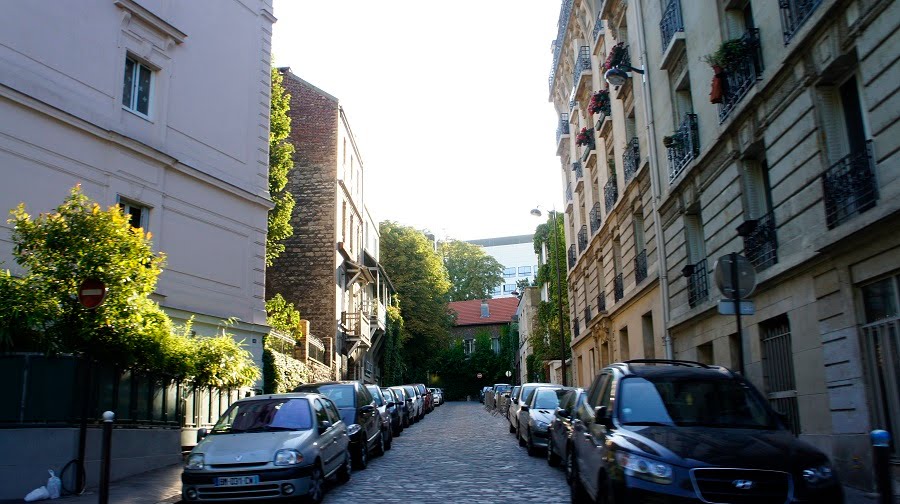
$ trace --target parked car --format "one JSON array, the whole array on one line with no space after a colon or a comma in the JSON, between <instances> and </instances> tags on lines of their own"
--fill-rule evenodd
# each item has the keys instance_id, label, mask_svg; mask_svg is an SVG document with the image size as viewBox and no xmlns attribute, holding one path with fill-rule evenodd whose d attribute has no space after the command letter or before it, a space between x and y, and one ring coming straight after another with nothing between
<instances>
[{"instance_id":1,"label":"parked car","mask_svg":"<svg viewBox=\"0 0 900 504\"><path fill-rule=\"evenodd\" d=\"M519 426L519 417L521 410L522 403L526 403L531 400L531 395L537 387L546 386L554 386L554 384L546 383L527 383L522 385L520 390L519 395L510 407L509 423L509 433L517 433Z\"/></svg>"},{"instance_id":2,"label":"parked car","mask_svg":"<svg viewBox=\"0 0 900 504\"><path fill-rule=\"evenodd\" d=\"M550 466L558 466L560 462L569 460L568 453L571 448L573 427L572 422L573 413L585 400L586 393L583 388L566 389L565 394L560 399L558 407L548 429L549 435L547 449L547 461ZM571 466L567 463L565 469L567 482L571 485Z\"/></svg>"},{"instance_id":3,"label":"parked car","mask_svg":"<svg viewBox=\"0 0 900 504\"><path fill-rule=\"evenodd\" d=\"M430 388L429 391L431 392L434 399L434 405L435 407L439 406L444 403L443 402L443 395L440 389L434 388Z\"/></svg>"},{"instance_id":4,"label":"parked car","mask_svg":"<svg viewBox=\"0 0 900 504\"><path fill-rule=\"evenodd\" d=\"M486 394L491 388L490 386L486 386L481 389L479 396L479 401L483 403L485 402L485 398Z\"/></svg>"},{"instance_id":5,"label":"parked car","mask_svg":"<svg viewBox=\"0 0 900 504\"><path fill-rule=\"evenodd\" d=\"M413 399L413 423L417 422L423 418L424 418L424 399L421 395L416 387L412 385L404 385L403 387L408 395Z\"/></svg>"},{"instance_id":6,"label":"parked car","mask_svg":"<svg viewBox=\"0 0 900 504\"><path fill-rule=\"evenodd\" d=\"M388 410L391 416L391 427L393 436L399 436L404 428L403 423L404 410L406 409L406 404L404 400L398 399L394 391L389 388L380 388L381 392L388 404Z\"/></svg>"},{"instance_id":7,"label":"parked car","mask_svg":"<svg viewBox=\"0 0 900 504\"><path fill-rule=\"evenodd\" d=\"M519 427L517 434L520 446L526 446L529 456L536 456L540 448L545 448L549 434L548 427L559 404L559 398L565 391L560 385L537 387L531 395L531 399L520 406Z\"/></svg>"},{"instance_id":8,"label":"parked car","mask_svg":"<svg viewBox=\"0 0 900 504\"><path fill-rule=\"evenodd\" d=\"M587 400L577 409L574 420L573 448L569 453L573 471L572 502L586 502L595 499L613 503L646 501L717 502L744 502L843 503L842 488L828 458L818 449L795 437L787 427L784 416L777 413L749 381L725 368L686 361L644 359L612 364L597 375L587 392Z\"/></svg>"},{"instance_id":9,"label":"parked car","mask_svg":"<svg viewBox=\"0 0 900 504\"><path fill-rule=\"evenodd\" d=\"M238 400L227 409L208 433L202 428L198 433L199 441L187 457L182 476L182 497L185 502L214 500L224 502L243 502L247 495L278 499L305 496L314 503L322 501L326 478L335 477L345 483L352 475L349 437L362 430L359 424L346 424L334 403L326 397L313 393L289 393L264 395Z\"/></svg>"},{"instance_id":10,"label":"parked car","mask_svg":"<svg viewBox=\"0 0 900 504\"><path fill-rule=\"evenodd\" d=\"M392 446L393 432L391 414L388 408L388 401L383 396L379 386L372 384L366 384L365 386L372 396L376 407L382 417L382 435L384 439L382 445L384 450L390 450Z\"/></svg>"},{"instance_id":11,"label":"parked car","mask_svg":"<svg viewBox=\"0 0 900 504\"><path fill-rule=\"evenodd\" d=\"M414 385L423 398L423 409L425 414L429 413L434 410L433 401L433 396L425 386L425 385L420 383Z\"/></svg>"},{"instance_id":12,"label":"parked car","mask_svg":"<svg viewBox=\"0 0 900 504\"><path fill-rule=\"evenodd\" d=\"M403 415L403 427L405 428L410 426L413 422L413 418L415 415L415 401L414 397L410 396L405 387L401 386L395 386L390 388L398 399L402 400L405 406L401 411Z\"/></svg>"},{"instance_id":13,"label":"parked car","mask_svg":"<svg viewBox=\"0 0 900 504\"><path fill-rule=\"evenodd\" d=\"M505 384L501 384L494 387L494 405L493 409L498 411L502 411L505 406L513 386Z\"/></svg>"},{"instance_id":14,"label":"parked car","mask_svg":"<svg viewBox=\"0 0 900 504\"><path fill-rule=\"evenodd\" d=\"M370 392L359 381L343 381L339 382L325 382L305 384L295 388L295 392L313 392L322 394L328 397L338 408L345 424L358 424L362 428L350 435L350 451L353 457L355 469L363 469L367 468L370 452L374 452L379 455L384 453L384 438L382 434L382 417L375 405L374 400Z\"/></svg>"},{"instance_id":15,"label":"parked car","mask_svg":"<svg viewBox=\"0 0 900 504\"><path fill-rule=\"evenodd\" d=\"M514 386L510 392L510 394L505 403L505 407L503 410L504 415L508 420L510 415L510 410L515 402L518 398L521 386L519 385Z\"/></svg>"}]
</instances>

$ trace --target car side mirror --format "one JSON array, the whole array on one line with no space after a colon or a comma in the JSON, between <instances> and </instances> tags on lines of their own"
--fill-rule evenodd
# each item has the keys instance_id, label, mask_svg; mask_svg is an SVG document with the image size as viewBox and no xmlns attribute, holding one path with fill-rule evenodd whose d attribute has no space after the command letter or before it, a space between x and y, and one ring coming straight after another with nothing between
<instances>
[{"instance_id":1,"label":"car side mirror","mask_svg":"<svg viewBox=\"0 0 900 504\"><path fill-rule=\"evenodd\" d=\"M360 408L360 412L364 413L368 413L371 412L376 409L375 406L371 405L372 404L368 404L366 405L365 405Z\"/></svg>"},{"instance_id":2,"label":"car side mirror","mask_svg":"<svg viewBox=\"0 0 900 504\"><path fill-rule=\"evenodd\" d=\"M559 408L557 408L556 415L560 417L565 418L569 418L571 417L570 413L566 410Z\"/></svg>"},{"instance_id":3,"label":"car side mirror","mask_svg":"<svg viewBox=\"0 0 900 504\"><path fill-rule=\"evenodd\" d=\"M394 407L396 404L395 402L391 401L386 404L387 407L390 408Z\"/></svg>"},{"instance_id":4,"label":"car side mirror","mask_svg":"<svg viewBox=\"0 0 900 504\"><path fill-rule=\"evenodd\" d=\"M197 432L197 442L201 441L203 439L207 436L209 432L207 428L199 428Z\"/></svg>"},{"instance_id":5,"label":"car side mirror","mask_svg":"<svg viewBox=\"0 0 900 504\"><path fill-rule=\"evenodd\" d=\"M600 424L608 428L612 428L612 421L608 414L607 406L597 406L594 410L596 423Z\"/></svg>"},{"instance_id":6,"label":"car side mirror","mask_svg":"<svg viewBox=\"0 0 900 504\"><path fill-rule=\"evenodd\" d=\"M332 425L330 421L323 421L319 423L319 432L320 434L326 432L330 427L331 429Z\"/></svg>"},{"instance_id":7,"label":"car side mirror","mask_svg":"<svg viewBox=\"0 0 900 504\"><path fill-rule=\"evenodd\" d=\"M521 407L521 411L527 411L529 410L529 406L524 404Z\"/></svg>"}]
</instances>

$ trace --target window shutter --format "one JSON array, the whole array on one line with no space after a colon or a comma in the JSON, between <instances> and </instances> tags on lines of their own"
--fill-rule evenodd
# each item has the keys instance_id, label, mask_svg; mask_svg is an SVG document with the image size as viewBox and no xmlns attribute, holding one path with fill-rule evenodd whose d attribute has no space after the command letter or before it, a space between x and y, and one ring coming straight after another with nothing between
<instances>
[{"instance_id":1,"label":"window shutter","mask_svg":"<svg viewBox=\"0 0 900 504\"><path fill-rule=\"evenodd\" d=\"M705 254L702 231L702 225L698 215L693 214L685 215L685 227L686 239L690 264L695 264L705 258Z\"/></svg>"},{"instance_id":2,"label":"window shutter","mask_svg":"<svg viewBox=\"0 0 900 504\"><path fill-rule=\"evenodd\" d=\"M636 213L633 217L634 237L635 249L635 253L638 254L646 248L644 233L644 224L643 217Z\"/></svg>"},{"instance_id":3,"label":"window shutter","mask_svg":"<svg viewBox=\"0 0 900 504\"><path fill-rule=\"evenodd\" d=\"M762 178L761 169L758 163L752 160L744 161L744 168L743 175L745 194L747 220L752 219L757 219L763 216L766 211L766 207L764 189L764 182Z\"/></svg>"},{"instance_id":4,"label":"window shutter","mask_svg":"<svg viewBox=\"0 0 900 504\"><path fill-rule=\"evenodd\" d=\"M836 88L830 87L818 88L818 93L824 139L824 150L827 156L829 165L833 164L849 154L848 138L844 122L840 99Z\"/></svg>"}]
</instances>

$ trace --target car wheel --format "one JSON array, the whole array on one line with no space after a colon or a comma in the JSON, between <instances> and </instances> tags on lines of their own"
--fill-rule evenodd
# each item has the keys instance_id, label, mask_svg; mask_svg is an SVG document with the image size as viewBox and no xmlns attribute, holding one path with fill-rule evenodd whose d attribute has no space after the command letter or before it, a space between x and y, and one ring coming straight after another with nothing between
<instances>
[{"instance_id":1,"label":"car wheel","mask_svg":"<svg viewBox=\"0 0 900 504\"><path fill-rule=\"evenodd\" d=\"M384 431L380 431L374 452L374 456L381 456L385 454L385 435Z\"/></svg>"},{"instance_id":2,"label":"car wheel","mask_svg":"<svg viewBox=\"0 0 900 504\"><path fill-rule=\"evenodd\" d=\"M528 455L533 457L538 455L538 449L534 446L532 433L530 429L527 431L528 437L526 444L527 451Z\"/></svg>"},{"instance_id":3,"label":"car wheel","mask_svg":"<svg viewBox=\"0 0 900 504\"><path fill-rule=\"evenodd\" d=\"M571 486L573 483L573 471L575 463L573 450L571 445L567 445L566 455L565 462L565 475L567 483Z\"/></svg>"},{"instance_id":4,"label":"car wheel","mask_svg":"<svg viewBox=\"0 0 900 504\"><path fill-rule=\"evenodd\" d=\"M363 441L361 447L356 455L355 460L355 469L360 470L366 469L368 462L369 455L368 450L367 442Z\"/></svg>"},{"instance_id":5,"label":"car wheel","mask_svg":"<svg viewBox=\"0 0 900 504\"><path fill-rule=\"evenodd\" d=\"M516 433L517 439L518 437L518 442L520 447L525 447L526 443L523 437L522 436L519 428L517 428Z\"/></svg>"},{"instance_id":6,"label":"car wheel","mask_svg":"<svg viewBox=\"0 0 900 504\"><path fill-rule=\"evenodd\" d=\"M509 424L509 433L513 433L513 435L516 431L511 422Z\"/></svg>"},{"instance_id":7,"label":"car wheel","mask_svg":"<svg viewBox=\"0 0 900 504\"><path fill-rule=\"evenodd\" d=\"M391 449L392 445L393 435L391 430L390 428L386 430L387 440L385 444L384 443L384 448L386 451Z\"/></svg>"},{"instance_id":8,"label":"car wheel","mask_svg":"<svg viewBox=\"0 0 900 504\"><path fill-rule=\"evenodd\" d=\"M547 453L547 461L549 466L554 467L558 467L560 464L560 457L554 452L553 445L553 437L551 433L548 440Z\"/></svg>"},{"instance_id":9,"label":"car wheel","mask_svg":"<svg viewBox=\"0 0 900 504\"><path fill-rule=\"evenodd\" d=\"M593 501L588 494L581 481L578 468L577 463L574 459L574 455L569 455L572 459L572 479L570 495L572 504L592 503Z\"/></svg>"},{"instance_id":10,"label":"car wheel","mask_svg":"<svg viewBox=\"0 0 900 504\"><path fill-rule=\"evenodd\" d=\"M337 480L341 483L345 483L349 482L352 476L352 458L348 450L344 462L337 472Z\"/></svg>"},{"instance_id":11,"label":"car wheel","mask_svg":"<svg viewBox=\"0 0 900 504\"><path fill-rule=\"evenodd\" d=\"M324 475L317 460L309 477L309 487L307 495L307 501L314 504L318 504L322 501L324 494Z\"/></svg>"}]
</instances>

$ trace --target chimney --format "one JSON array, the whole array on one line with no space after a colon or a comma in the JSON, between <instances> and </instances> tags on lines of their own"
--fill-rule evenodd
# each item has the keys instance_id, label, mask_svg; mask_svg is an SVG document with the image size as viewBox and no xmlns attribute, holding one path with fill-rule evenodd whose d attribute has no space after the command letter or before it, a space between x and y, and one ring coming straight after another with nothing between
<instances>
[{"instance_id":1,"label":"chimney","mask_svg":"<svg viewBox=\"0 0 900 504\"><path fill-rule=\"evenodd\" d=\"M488 318L490 317L490 313L489 306L487 302L487 300L482 300L481 303L481 318Z\"/></svg>"}]
</instances>

